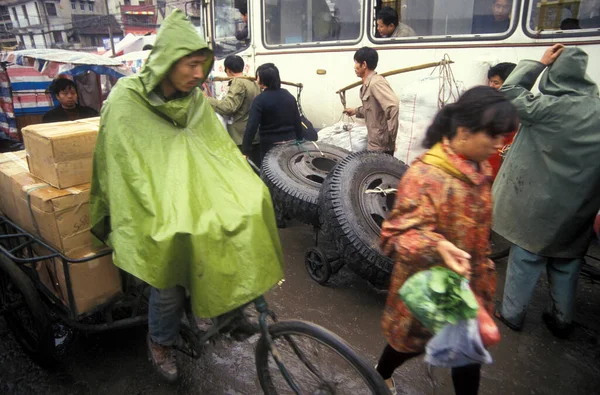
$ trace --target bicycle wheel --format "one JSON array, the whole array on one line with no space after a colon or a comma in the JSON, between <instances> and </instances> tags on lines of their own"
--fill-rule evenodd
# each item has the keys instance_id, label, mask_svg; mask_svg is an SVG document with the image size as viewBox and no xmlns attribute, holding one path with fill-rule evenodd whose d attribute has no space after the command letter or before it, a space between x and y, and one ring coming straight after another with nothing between
<instances>
[{"instance_id":1,"label":"bicycle wheel","mask_svg":"<svg viewBox=\"0 0 600 395\"><path fill-rule=\"evenodd\" d=\"M292 379L299 389L301 394L351 394L355 395L366 394L386 394L390 393L384 381L371 365L360 356L341 338L329 331L319 326L301 321L288 321L274 324L269 326L269 331L282 363L288 371ZM281 394L294 394L294 391L290 388L271 355L267 342L263 335L258 343L256 350L256 363L259 380L264 393L268 395Z\"/></svg>"},{"instance_id":2,"label":"bicycle wheel","mask_svg":"<svg viewBox=\"0 0 600 395\"><path fill-rule=\"evenodd\" d=\"M55 355L55 342L53 329L44 305L30 278L7 257L0 253L0 316L3 315L11 331L26 353L36 362L43 367L52 368L56 362Z\"/></svg>"}]
</instances>

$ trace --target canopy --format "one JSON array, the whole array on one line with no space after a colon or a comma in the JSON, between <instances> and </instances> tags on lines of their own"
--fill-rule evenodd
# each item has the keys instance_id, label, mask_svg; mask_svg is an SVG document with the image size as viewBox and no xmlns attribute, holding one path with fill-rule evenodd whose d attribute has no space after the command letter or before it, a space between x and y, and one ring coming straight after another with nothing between
<instances>
[{"instance_id":1,"label":"canopy","mask_svg":"<svg viewBox=\"0 0 600 395\"><path fill-rule=\"evenodd\" d=\"M118 78L131 73L127 69L123 67L122 63L112 59L89 53L57 49L31 49L17 51L7 52L2 55L2 61L12 63L17 65L34 67L42 74L47 76L53 78L61 74L76 75L83 74L92 71L98 74L106 74Z\"/></svg>"}]
</instances>

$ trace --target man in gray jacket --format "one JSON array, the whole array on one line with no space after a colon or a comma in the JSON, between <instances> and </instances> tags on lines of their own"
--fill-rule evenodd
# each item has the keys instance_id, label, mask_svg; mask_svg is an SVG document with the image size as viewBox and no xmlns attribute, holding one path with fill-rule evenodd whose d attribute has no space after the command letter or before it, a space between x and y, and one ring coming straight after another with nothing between
<instances>
[{"instance_id":1,"label":"man in gray jacket","mask_svg":"<svg viewBox=\"0 0 600 395\"><path fill-rule=\"evenodd\" d=\"M513 243L510 253L502 305L496 316L512 329L519 330L523 325L525 314L536 284L543 270L547 271L550 287L551 309L543 314L543 320L553 334L559 337L567 337L572 328L575 294L582 261L591 241L593 220L600 206L600 99L597 86L586 73L588 56L582 49L556 44L547 50L539 62L528 60L521 61L505 82L501 89L518 109L522 125L494 183L494 230ZM540 75L539 94L534 95L530 90Z\"/></svg>"}]
</instances>

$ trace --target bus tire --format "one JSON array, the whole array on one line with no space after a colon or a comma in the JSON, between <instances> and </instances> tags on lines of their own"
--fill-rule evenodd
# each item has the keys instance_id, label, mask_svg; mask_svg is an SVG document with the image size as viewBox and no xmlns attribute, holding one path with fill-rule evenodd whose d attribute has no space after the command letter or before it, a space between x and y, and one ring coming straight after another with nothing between
<instances>
[{"instance_id":1,"label":"bus tire","mask_svg":"<svg viewBox=\"0 0 600 395\"><path fill-rule=\"evenodd\" d=\"M363 151L349 155L329 174L323 185L319 198L321 213L320 222L327 225L341 257L351 270L378 288L388 287L394 261L382 254L379 246L380 238L381 224L393 207L396 192L366 193L367 190L375 190L378 186L384 190L395 189L408 166L402 162L387 154Z\"/></svg>"},{"instance_id":2,"label":"bus tire","mask_svg":"<svg viewBox=\"0 0 600 395\"><path fill-rule=\"evenodd\" d=\"M263 160L261 170L261 177L270 190L276 212L279 217L289 219L295 218L307 224L316 224L318 217L318 198L322 183L330 171L350 153L346 150L329 144L316 144L305 142L300 144L293 143L276 146L267 153Z\"/></svg>"}]
</instances>

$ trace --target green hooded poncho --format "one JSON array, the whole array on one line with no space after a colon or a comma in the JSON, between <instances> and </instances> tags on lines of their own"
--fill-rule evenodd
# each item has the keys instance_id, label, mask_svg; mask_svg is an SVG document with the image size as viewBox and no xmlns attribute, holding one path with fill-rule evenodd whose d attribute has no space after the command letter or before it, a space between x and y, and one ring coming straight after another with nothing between
<instances>
[{"instance_id":1,"label":"green hooded poncho","mask_svg":"<svg viewBox=\"0 0 600 395\"><path fill-rule=\"evenodd\" d=\"M90 203L92 232L112 248L114 264L158 289L182 285L190 292L194 312L200 317L211 317L227 312L265 293L283 277L281 249L268 189L253 172L219 121L198 87L188 94L166 102L155 88L180 58L207 47L180 10L176 10L163 22L154 47L141 74L120 79L102 108L100 127L95 153ZM206 62L205 75L209 73L213 60Z\"/></svg>"},{"instance_id":2,"label":"green hooded poncho","mask_svg":"<svg viewBox=\"0 0 600 395\"><path fill-rule=\"evenodd\" d=\"M562 258L572 258L583 257L589 246L593 220L600 207L600 99L597 86L586 74L588 56L582 49L571 47L565 49L556 62L546 69L543 64L533 61L522 61L507 79L501 89L517 108L522 125L493 185L494 203L493 229L511 242L530 252L543 256ZM530 91L537 79L544 70L539 83L540 94L534 95Z\"/></svg>"}]
</instances>

